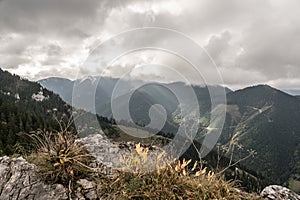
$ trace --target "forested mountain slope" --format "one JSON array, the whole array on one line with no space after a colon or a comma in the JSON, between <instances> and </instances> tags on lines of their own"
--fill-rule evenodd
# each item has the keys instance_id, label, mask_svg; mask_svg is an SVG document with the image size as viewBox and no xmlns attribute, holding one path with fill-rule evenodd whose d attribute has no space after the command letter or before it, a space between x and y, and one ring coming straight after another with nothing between
<instances>
[{"instance_id":1,"label":"forested mountain slope","mask_svg":"<svg viewBox=\"0 0 300 200\"><path fill-rule=\"evenodd\" d=\"M11 154L16 152L24 143L17 133L23 132L30 133L31 131L44 130L58 130L58 125L55 118L59 120L63 118L67 121L72 108L62 100L58 95L51 92L41 86L40 84L23 79L18 76L9 73L0 69L0 149L2 154Z\"/></svg>"}]
</instances>

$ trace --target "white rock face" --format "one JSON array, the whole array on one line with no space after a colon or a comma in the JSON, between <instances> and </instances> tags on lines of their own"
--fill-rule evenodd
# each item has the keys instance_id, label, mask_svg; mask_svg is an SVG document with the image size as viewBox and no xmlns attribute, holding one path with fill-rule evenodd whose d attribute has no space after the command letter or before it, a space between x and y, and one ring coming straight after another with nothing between
<instances>
[{"instance_id":1,"label":"white rock face","mask_svg":"<svg viewBox=\"0 0 300 200\"><path fill-rule=\"evenodd\" d=\"M36 94L34 94L32 95L32 99L38 102L41 102L45 100L49 99L49 96L46 97L46 95L45 97L42 90L40 91Z\"/></svg>"},{"instance_id":2,"label":"white rock face","mask_svg":"<svg viewBox=\"0 0 300 200\"><path fill-rule=\"evenodd\" d=\"M261 196L267 200L300 200L300 195L299 195L292 191L284 187L276 185L271 185L267 187L261 192Z\"/></svg>"}]
</instances>

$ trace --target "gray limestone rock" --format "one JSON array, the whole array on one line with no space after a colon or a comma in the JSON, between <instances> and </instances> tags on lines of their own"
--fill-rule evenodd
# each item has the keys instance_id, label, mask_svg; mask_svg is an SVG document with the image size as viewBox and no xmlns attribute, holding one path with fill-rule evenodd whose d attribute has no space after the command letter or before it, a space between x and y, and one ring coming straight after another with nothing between
<instances>
[{"instance_id":1,"label":"gray limestone rock","mask_svg":"<svg viewBox=\"0 0 300 200\"><path fill-rule=\"evenodd\" d=\"M57 184L53 185L48 185L41 181L38 177L36 173L36 167L32 164L29 163L24 159L20 157L18 158L10 158L6 156L0 158L0 200L15 200L26 199L30 200L39 199L49 200L47 199L56 200L68 199L65 188L61 185Z\"/></svg>"},{"instance_id":2,"label":"gray limestone rock","mask_svg":"<svg viewBox=\"0 0 300 200\"><path fill-rule=\"evenodd\" d=\"M298 195L294 192L290 190L287 188L281 186L275 185L269 185L271 186L267 186L261 193L261 196L266 200L300 200L300 195Z\"/></svg>"}]
</instances>

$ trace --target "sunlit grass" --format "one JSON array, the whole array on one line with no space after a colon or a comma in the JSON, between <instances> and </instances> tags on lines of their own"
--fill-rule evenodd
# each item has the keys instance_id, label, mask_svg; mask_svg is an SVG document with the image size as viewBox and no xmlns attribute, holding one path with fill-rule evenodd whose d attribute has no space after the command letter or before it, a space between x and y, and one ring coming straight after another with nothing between
<instances>
[{"instance_id":1,"label":"sunlit grass","mask_svg":"<svg viewBox=\"0 0 300 200\"><path fill-rule=\"evenodd\" d=\"M121 162L125 165L123 169L119 169L117 173L112 178L100 179L98 180L99 186L98 188L100 193L103 194L105 199L253 199L260 199L259 195L245 193L235 187L233 182L225 181L222 176L217 175L213 172L201 167L196 161L191 169L187 166L193 162L184 160L182 161L176 160L162 167L159 163L154 171L147 171L147 166L144 166L147 162L148 149L137 145L136 148L128 158L121 158Z\"/></svg>"}]
</instances>

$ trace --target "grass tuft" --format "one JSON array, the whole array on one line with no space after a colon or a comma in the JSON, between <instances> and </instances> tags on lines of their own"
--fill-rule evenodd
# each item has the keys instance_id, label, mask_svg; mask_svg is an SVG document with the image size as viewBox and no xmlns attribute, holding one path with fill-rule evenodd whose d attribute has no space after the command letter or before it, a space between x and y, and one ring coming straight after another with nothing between
<instances>
[{"instance_id":1,"label":"grass tuft","mask_svg":"<svg viewBox=\"0 0 300 200\"><path fill-rule=\"evenodd\" d=\"M93 170L89 167L88 168L89 163L94 159L85 148L83 144L77 141L75 136L72 132L65 130L57 133L47 132L41 131L34 134L28 135L34 142L36 147L36 151L31 154L27 157L27 160L37 165L43 178L48 182L55 183L60 183L66 185L70 183L70 181L78 180L82 177L86 177L88 173Z\"/></svg>"}]
</instances>

